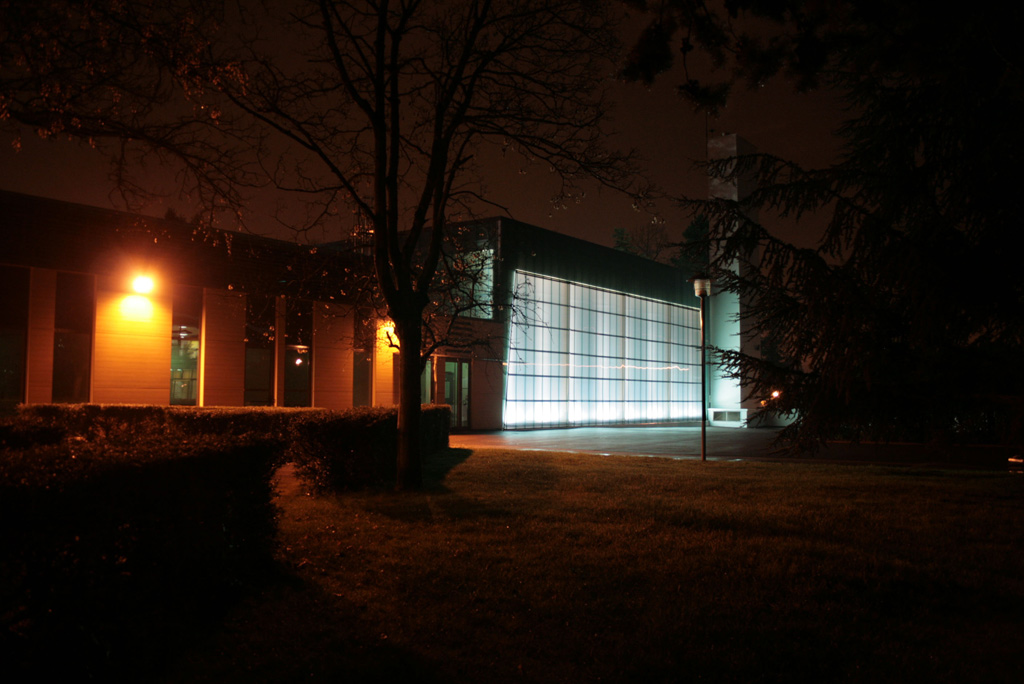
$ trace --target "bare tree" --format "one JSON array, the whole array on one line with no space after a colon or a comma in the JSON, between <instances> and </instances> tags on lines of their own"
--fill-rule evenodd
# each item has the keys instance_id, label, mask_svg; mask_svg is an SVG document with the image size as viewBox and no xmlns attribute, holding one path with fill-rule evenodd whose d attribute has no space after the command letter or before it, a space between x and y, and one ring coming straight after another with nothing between
<instances>
[{"instance_id":1,"label":"bare tree","mask_svg":"<svg viewBox=\"0 0 1024 684\"><path fill-rule=\"evenodd\" d=\"M421 482L419 445L420 383L425 361L437 340L424 341L424 319L443 258L449 218L483 202L475 156L481 145L489 143L548 166L564 181L564 192L570 192L576 179L587 177L621 188L627 181L623 157L611 154L603 147L605 106L598 85L614 68L607 60L616 47L606 11L596 2L561 0L465 0L442 3L413 0L358 2L315 1L289 17L303 54L281 55L265 34L253 33L239 64L240 79L222 79L220 89L260 130L260 155L276 186L305 194L324 208L323 217L340 205L364 215L373 231L372 253L377 284L400 345L400 378L398 488L417 488Z\"/></svg>"},{"instance_id":2,"label":"bare tree","mask_svg":"<svg viewBox=\"0 0 1024 684\"><path fill-rule=\"evenodd\" d=\"M192 188L215 205L242 208L240 188L265 183L303 198L302 228L357 215L371 233L374 280L401 347L398 488L416 488L421 482L419 446L420 378L428 356L443 340L436 325L424 336L424 319L432 311L456 317L461 307L471 310L465 283L481 276L480 263L445 257L448 222L487 205L477 153L490 144L519 163L541 163L562 180L562 193L570 194L583 177L623 190L630 185L629 158L606 150L606 105L601 87L615 72L616 43L609 9L600 0L308 0L304 3L244 0L210 10L189 0L173 0L160 6L130 1L89 3L81 10L66 2L43 3L38 13L15 17L28 35L49 35L36 54L21 54L13 75L4 68L0 82L2 116L48 131L85 137L108 136L179 158ZM442 281L452 286L447 307L431 307L432 293ZM64 88L54 102L23 97L54 85ZM127 71L118 70L127 60L135 66ZM61 24L65 9L75 16Z\"/></svg>"},{"instance_id":3,"label":"bare tree","mask_svg":"<svg viewBox=\"0 0 1024 684\"><path fill-rule=\"evenodd\" d=\"M257 183L256 169L238 154L241 140L228 138L210 87L230 73L232 62L219 58L209 38L225 21L224 8L201 0L166 0L162 2L99 0L87 2L45 0L31 3L0 3L0 125L11 135L10 142L18 149L23 135L34 134L48 140L84 140L110 158L112 183L127 209L137 209L150 193L148 183L140 182L140 161L172 160L180 171L181 190L194 198L196 206L237 208L241 203L237 188Z\"/></svg>"}]
</instances>

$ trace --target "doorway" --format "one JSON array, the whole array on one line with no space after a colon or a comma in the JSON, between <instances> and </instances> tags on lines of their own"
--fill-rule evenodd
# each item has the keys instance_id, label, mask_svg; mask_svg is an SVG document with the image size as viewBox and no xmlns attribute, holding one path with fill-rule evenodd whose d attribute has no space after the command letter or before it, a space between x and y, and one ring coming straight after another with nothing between
<instances>
[{"instance_id":1,"label":"doorway","mask_svg":"<svg viewBox=\"0 0 1024 684\"><path fill-rule=\"evenodd\" d=\"M465 359L443 357L436 360L438 398L452 408L451 425L452 430L468 430L470 425L469 418L470 396L470 361Z\"/></svg>"}]
</instances>

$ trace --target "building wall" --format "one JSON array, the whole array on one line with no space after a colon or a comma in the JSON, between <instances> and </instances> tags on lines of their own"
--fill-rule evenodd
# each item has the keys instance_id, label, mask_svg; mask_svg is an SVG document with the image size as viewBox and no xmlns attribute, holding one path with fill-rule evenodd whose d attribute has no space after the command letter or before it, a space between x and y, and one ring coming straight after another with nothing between
<instances>
[{"instance_id":1,"label":"building wall","mask_svg":"<svg viewBox=\"0 0 1024 684\"><path fill-rule=\"evenodd\" d=\"M244 402L245 374L245 319L246 313L245 296L231 291L206 289L204 293L204 306L201 330L200 383L200 397L199 402L201 406L242 406Z\"/></svg>"},{"instance_id":2,"label":"building wall","mask_svg":"<svg viewBox=\"0 0 1024 684\"><path fill-rule=\"evenodd\" d=\"M3 402L49 403L55 400L170 404L172 374L192 369L171 368L174 314L192 322L179 324L179 348L185 328L193 328L197 345L189 350L198 386L193 396L200 406L243 406L246 400L246 288L262 293L266 287L291 286L287 278L311 264L309 248L243 234L202 233L188 224L0 191L0 231L5 235L0 264L23 271L22 286L1 291L0 297L11 298L7 309L16 314L4 330L5 355L24 349L23 358L4 365L5 378L18 376L4 386ZM272 297L272 383L267 398L278 405L284 404L286 355L300 355L302 347L320 346L304 394L303 381L292 369L290 401L342 408L353 405L353 364L351 321L329 321L317 326L318 344L284 340L285 298ZM156 290L147 296L133 295L122 279L141 266L156 272ZM184 297L175 300L174 292L188 288L202 290L202 307ZM337 274L313 263L318 277L337 278ZM303 290L307 297L316 297L314 290ZM391 403L385 390L379 399ZM388 380L378 386L387 391Z\"/></svg>"},{"instance_id":3,"label":"building wall","mask_svg":"<svg viewBox=\"0 0 1024 684\"><path fill-rule=\"evenodd\" d=\"M353 381L354 321L352 312L336 304L315 304L314 320L313 401L314 406L337 410L353 407Z\"/></svg>"},{"instance_id":4,"label":"building wall","mask_svg":"<svg viewBox=\"0 0 1024 684\"><path fill-rule=\"evenodd\" d=\"M495 239L480 253L499 253L494 273L485 280L498 294L493 306L479 308L477 323L495 328L483 336L498 340L491 348L457 346L445 351L452 359L465 359L470 368L470 429L498 429L507 421L509 402L531 407L533 419L514 423L519 427L548 425L552 414L565 414L561 424L595 424L595 415L607 413L614 421L637 422L692 419L699 374L694 373L692 290L681 271L534 227L494 221ZM155 229L175 238L157 240L130 215L0 193L0 198L22 213L0 215L3 225L34 225L36 210L44 212L41 226L58 225L67 240L29 240L3 258L14 265L30 267L24 397L31 403L50 403L55 395L54 346L56 322L67 309L57 302L58 292L86 290L67 286L69 274L89 272L89 283L95 282L87 386L90 401L166 404L170 401L171 332L174 310L171 282L159 284L154 294L136 298L122 281L122 254L143 262L152 258L169 278L172 273L180 286L203 287L201 320L199 324L198 401L199 406L243 406L246 400L247 296L239 291L250 283L280 282L264 276L284 267L285 246L267 245L255 256L237 248L229 255L195 242L190 227L159 221ZM359 325L338 305L319 302L313 318L311 404L339 409L351 406L358 386L371 389L359 401L388 406L396 402L395 351L382 325L372 345L372 360L361 366L356 384L354 350ZM551 310L534 320L534 332L516 331L506 311L517 288L512 279L516 271L542 274L567 293L564 301L542 303ZM272 334L272 383L261 402L285 404L287 299L277 295L271 300L272 319L262 324ZM507 381L507 368L524 360L510 353L510 340L519 345L515 350L536 356L523 367L546 368L545 372L514 373L515 381ZM542 328L559 338L552 349L523 346L524 340ZM136 242L124 242L129 229L138 231ZM428 370L425 387L433 390Z\"/></svg>"},{"instance_id":5,"label":"building wall","mask_svg":"<svg viewBox=\"0 0 1024 684\"><path fill-rule=\"evenodd\" d=\"M162 287L150 294L139 294L131 291L125 278L108 277L97 278L93 357L91 402L99 403L165 404L169 402L169 385L171 314L172 299L168 287Z\"/></svg>"},{"instance_id":6,"label":"building wall","mask_svg":"<svg viewBox=\"0 0 1024 684\"><path fill-rule=\"evenodd\" d=\"M748 331L749 322L741 319L742 306L738 295L730 292L723 292L712 283L712 293L708 300L708 345L724 350L737 351L752 355L757 355L756 347ZM746 420L748 410L756 408L757 399L744 400L742 389L738 382L728 377L720 365L713 363L713 355L710 359L708 398L711 420L720 415L731 415L717 410L729 411L737 420L728 422L739 423ZM725 159L757 153L756 148L747 141L733 133L712 138L708 143L708 155L710 159ZM715 178L709 179L709 197L735 201L745 199L755 188L755 182L752 176L746 176L733 181L725 181ZM728 267L735 273L740 274L740 265L735 262ZM756 216L751 214L750 219L756 220Z\"/></svg>"},{"instance_id":7,"label":"building wall","mask_svg":"<svg viewBox=\"0 0 1024 684\"><path fill-rule=\"evenodd\" d=\"M579 284L560 282L559 287L568 299L561 303L545 302L540 305L558 309L558 334L569 335L551 357L528 362L581 367L585 371L558 371L558 378L534 376L530 387L520 386L519 403L542 405L541 418L513 424L517 427L548 425L550 416L565 414L567 419L555 424L595 424L589 413L615 402L614 422L689 419L687 409L693 402L685 384L658 381L646 387L651 372L681 374L692 360L681 337L674 352L671 314L652 329L612 335L601 327L611 315L619 326L646 326L646 313L627 314L599 297L640 302L644 312L653 305L679 312L678 336L694 326L686 317L691 308L613 293ZM148 296L133 294L119 276L96 275L94 332L91 356L90 397L91 402L168 404L173 310L172 288L166 283ZM200 334L198 403L202 406L243 406L245 401L246 295L233 291L205 287ZM337 304L317 303L314 308L312 405L342 410L353 405L354 314ZM52 399L56 270L35 268L30 271L28 344L26 385L28 402L45 403ZM507 418L510 383L506 381L508 334L503 323L496 321L475 321L500 341L491 349L478 349L466 359L471 359L469 428L479 430L500 429ZM395 404L395 353L387 324L377 329L372 366L373 405ZM284 336L275 336L276 396L283 393ZM284 298L277 297L273 303L277 331L284 330ZM554 403L571 397L573 405L549 412ZM578 333L587 330L598 335L585 341ZM616 350L621 357L611 361L605 356ZM635 339L617 344L611 337ZM618 386L614 398L605 390ZM534 325L552 323L546 319L534 321ZM546 395L563 391L562 398Z\"/></svg>"},{"instance_id":8,"label":"building wall","mask_svg":"<svg viewBox=\"0 0 1024 684\"><path fill-rule=\"evenodd\" d=\"M98 276L96 280L94 327L90 357L89 401L100 403L169 404L170 395L171 338L174 300L169 286L148 295L133 293L118 277ZM198 405L203 406L243 406L245 402L245 377L246 295L232 291L204 288L200 341ZM354 314L348 309L335 304L319 303L315 305L312 406L334 409L353 407ZM57 270L33 268L29 272L29 289L25 389L26 403L48 403L52 402ZM374 358L374 405L390 405L396 400L394 388L393 350L383 329L378 337ZM275 393L279 405L283 405L285 340L281 334L275 337ZM277 330L284 328L284 298L274 301Z\"/></svg>"},{"instance_id":9,"label":"building wall","mask_svg":"<svg viewBox=\"0 0 1024 684\"><path fill-rule=\"evenodd\" d=\"M471 380L471 390L470 430L501 430L503 425L505 365L500 359L484 358L477 358L472 361Z\"/></svg>"}]
</instances>

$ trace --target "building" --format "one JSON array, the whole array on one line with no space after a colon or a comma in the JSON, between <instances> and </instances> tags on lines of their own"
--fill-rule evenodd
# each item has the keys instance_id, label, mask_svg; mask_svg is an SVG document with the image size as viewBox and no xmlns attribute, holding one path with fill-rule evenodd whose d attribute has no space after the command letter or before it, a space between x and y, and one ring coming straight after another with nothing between
<instances>
[{"instance_id":1,"label":"building","mask_svg":"<svg viewBox=\"0 0 1024 684\"><path fill-rule=\"evenodd\" d=\"M337 409L396 403L395 355L386 324L359 304L351 274L363 266L358 255L331 245L312 247L242 234L200 230L182 221L156 219L0 191L0 288L0 400L5 404L63 402L170 404L205 406L313 406ZM699 307L687 272L504 218L461 226L463 253L477 275L464 292L467 305L449 343L439 348L425 371L423 400L451 404L454 429L517 429L607 424L684 422L700 420ZM741 426L745 417L736 405L711 406L711 415ZM709 396L737 396L715 386L729 380L713 376Z\"/></svg>"}]
</instances>

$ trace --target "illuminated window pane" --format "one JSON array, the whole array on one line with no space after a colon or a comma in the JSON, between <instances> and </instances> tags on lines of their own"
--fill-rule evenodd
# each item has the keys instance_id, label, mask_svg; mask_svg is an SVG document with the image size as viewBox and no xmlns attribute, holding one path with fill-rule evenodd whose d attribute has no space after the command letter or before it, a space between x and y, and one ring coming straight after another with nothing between
<instances>
[{"instance_id":1,"label":"illuminated window pane","mask_svg":"<svg viewBox=\"0 0 1024 684\"><path fill-rule=\"evenodd\" d=\"M171 337L170 404L195 406L197 402L199 356L200 352L200 333L202 317L203 295L201 288L175 287L173 291L173 299Z\"/></svg>"},{"instance_id":2,"label":"illuminated window pane","mask_svg":"<svg viewBox=\"0 0 1024 684\"><path fill-rule=\"evenodd\" d=\"M699 319L696 309L518 271L514 279L516 298L510 334L505 404L505 426L511 427L567 426L609 423L700 419L698 367Z\"/></svg>"}]
</instances>

